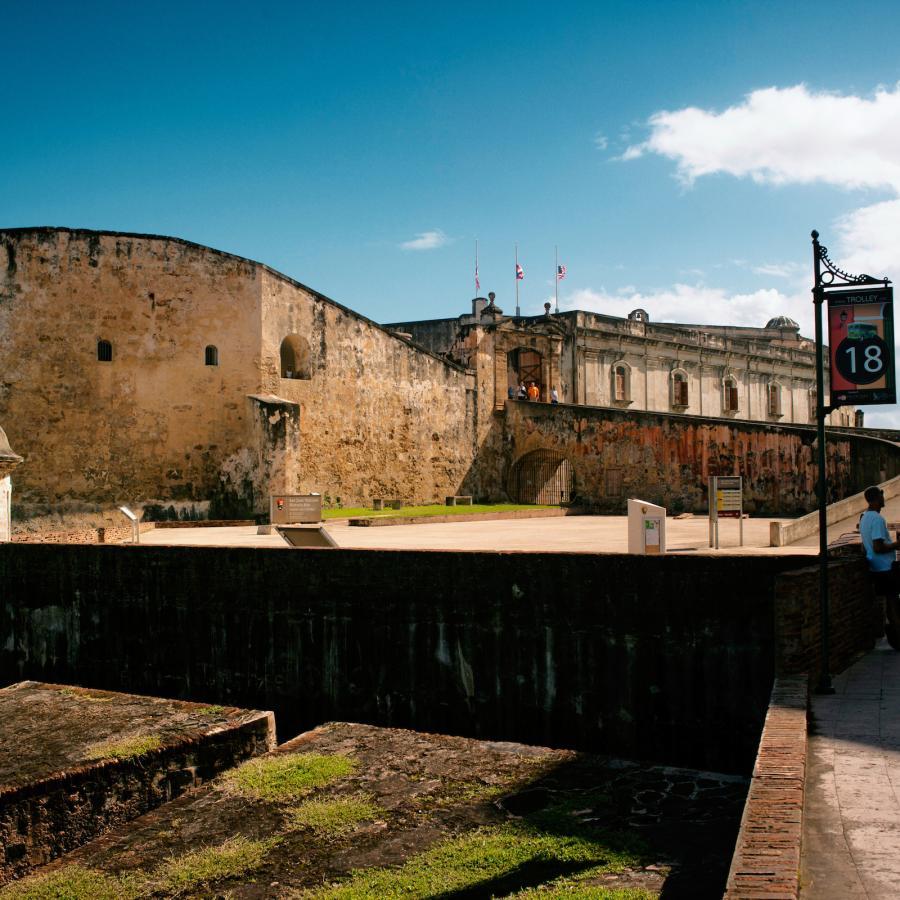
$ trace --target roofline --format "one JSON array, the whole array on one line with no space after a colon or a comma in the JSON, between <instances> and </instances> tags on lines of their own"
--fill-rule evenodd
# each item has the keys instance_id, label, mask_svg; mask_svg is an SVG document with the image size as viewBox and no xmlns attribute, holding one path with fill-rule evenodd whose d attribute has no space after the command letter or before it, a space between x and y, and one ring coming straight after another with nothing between
<instances>
[{"instance_id":1,"label":"roofline","mask_svg":"<svg viewBox=\"0 0 900 900\"><path fill-rule=\"evenodd\" d=\"M234 260L257 267L273 276L307 292L317 299L329 304L346 314L356 319L376 328L392 338L425 354L453 369L465 373L465 367L444 358L412 341L397 336L386 327L264 263L182 238L168 235L126 232L57 226L31 226L29 227L0 228L0 235L21 235L40 232L49 232L131 238L172 242Z\"/></svg>"}]
</instances>

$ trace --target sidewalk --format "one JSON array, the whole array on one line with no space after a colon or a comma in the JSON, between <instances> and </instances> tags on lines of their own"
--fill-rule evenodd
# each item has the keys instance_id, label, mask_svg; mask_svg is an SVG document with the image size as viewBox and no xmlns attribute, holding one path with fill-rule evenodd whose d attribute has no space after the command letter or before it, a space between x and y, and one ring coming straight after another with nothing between
<instances>
[{"instance_id":1,"label":"sidewalk","mask_svg":"<svg viewBox=\"0 0 900 900\"><path fill-rule=\"evenodd\" d=\"M900 897L900 652L892 650L882 638L875 649L834 680L836 695L812 695L809 748L801 859L801 897L811 900L844 900L848 898L883 899Z\"/></svg>"}]
</instances>

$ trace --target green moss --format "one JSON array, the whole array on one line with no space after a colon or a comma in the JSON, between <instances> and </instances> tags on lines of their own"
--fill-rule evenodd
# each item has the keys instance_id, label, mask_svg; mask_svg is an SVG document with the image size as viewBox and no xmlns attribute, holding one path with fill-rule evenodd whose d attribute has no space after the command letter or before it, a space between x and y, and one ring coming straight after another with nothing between
<instances>
[{"instance_id":1,"label":"green moss","mask_svg":"<svg viewBox=\"0 0 900 900\"><path fill-rule=\"evenodd\" d=\"M109 875L77 865L70 865L45 875L32 876L0 888L0 897L4 900L125 900L136 896L134 890L121 880Z\"/></svg>"},{"instance_id":2,"label":"green moss","mask_svg":"<svg viewBox=\"0 0 900 900\"><path fill-rule=\"evenodd\" d=\"M511 896L517 900L658 900L659 895L655 892L651 892L641 889L630 888L618 889L604 888L593 885L568 884L543 888L526 889Z\"/></svg>"},{"instance_id":3,"label":"green moss","mask_svg":"<svg viewBox=\"0 0 900 900\"><path fill-rule=\"evenodd\" d=\"M260 866L268 852L280 842L280 837L254 841L238 836L229 839L220 845L169 858L155 870L152 876L142 887L142 894L154 893L169 897L182 895L187 891L224 879L244 875Z\"/></svg>"},{"instance_id":4,"label":"green moss","mask_svg":"<svg viewBox=\"0 0 900 900\"><path fill-rule=\"evenodd\" d=\"M209 705L200 708L195 711L200 715L209 716L217 716L221 715L226 711L226 707L219 705Z\"/></svg>"},{"instance_id":5,"label":"green moss","mask_svg":"<svg viewBox=\"0 0 900 900\"><path fill-rule=\"evenodd\" d=\"M85 754L85 758L89 760L108 759L106 758L125 759L140 756L161 746L161 740L155 736L141 736L114 742L109 742L95 746Z\"/></svg>"},{"instance_id":6,"label":"green moss","mask_svg":"<svg viewBox=\"0 0 900 900\"><path fill-rule=\"evenodd\" d=\"M334 781L353 772L356 767L356 762L345 756L338 755L328 756L316 754L278 754L249 760L225 776L231 784L244 794L259 799L274 801L284 801L302 797L313 789Z\"/></svg>"},{"instance_id":7,"label":"green moss","mask_svg":"<svg viewBox=\"0 0 900 900\"><path fill-rule=\"evenodd\" d=\"M293 830L305 828L309 828L319 832L331 834L340 834L351 830L356 823L376 818L381 811L378 806L365 797L342 797L323 800L309 800L287 811L289 829Z\"/></svg>"},{"instance_id":8,"label":"green moss","mask_svg":"<svg viewBox=\"0 0 900 900\"><path fill-rule=\"evenodd\" d=\"M440 807L479 801L483 802L492 801L509 793L510 789L507 784L489 785L479 781L453 781L445 784L433 794L424 794L419 801L423 807Z\"/></svg>"},{"instance_id":9,"label":"green moss","mask_svg":"<svg viewBox=\"0 0 900 900\"><path fill-rule=\"evenodd\" d=\"M516 891L533 890L536 883L548 888L547 896L567 896L562 891L572 889L571 897L614 898L653 896L649 894L608 891L592 886L588 892L573 892L588 886L578 883L597 874L616 871L639 864L638 854L617 840L580 826L569 815L566 831L544 831L525 822L482 828L465 835L449 839L410 860L401 867L354 871L344 883L303 892L301 897L337 900L379 900L424 898L477 886L487 895L518 896Z\"/></svg>"}]
</instances>

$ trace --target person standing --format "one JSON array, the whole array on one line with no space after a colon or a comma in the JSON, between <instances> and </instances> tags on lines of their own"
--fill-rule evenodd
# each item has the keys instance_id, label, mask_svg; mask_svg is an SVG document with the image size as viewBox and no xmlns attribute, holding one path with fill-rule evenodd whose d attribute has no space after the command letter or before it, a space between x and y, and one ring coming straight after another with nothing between
<instances>
[{"instance_id":1,"label":"person standing","mask_svg":"<svg viewBox=\"0 0 900 900\"><path fill-rule=\"evenodd\" d=\"M528 398L527 391L524 382L520 382L518 387L517 398L519 400L527 400Z\"/></svg>"},{"instance_id":2,"label":"person standing","mask_svg":"<svg viewBox=\"0 0 900 900\"><path fill-rule=\"evenodd\" d=\"M559 400L559 396L556 387L552 385L550 394L551 404L558 404Z\"/></svg>"},{"instance_id":3,"label":"person standing","mask_svg":"<svg viewBox=\"0 0 900 900\"><path fill-rule=\"evenodd\" d=\"M536 384L532 381L529 385L527 392L528 398L531 401L538 401L540 396L540 392Z\"/></svg>"},{"instance_id":4,"label":"person standing","mask_svg":"<svg viewBox=\"0 0 900 900\"><path fill-rule=\"evenodd\" d=\"M892 540L885 519L880 513L885 504L883 491L877 486L871 486L863 493L868 505L859 522L859 532L876 592L886 598L887 635L890 644L896 648L900 634L900 603L897 598L900 593L900 564L896 559L896 552L900 547L900 540Z\"/></svg>"}]
</instances>

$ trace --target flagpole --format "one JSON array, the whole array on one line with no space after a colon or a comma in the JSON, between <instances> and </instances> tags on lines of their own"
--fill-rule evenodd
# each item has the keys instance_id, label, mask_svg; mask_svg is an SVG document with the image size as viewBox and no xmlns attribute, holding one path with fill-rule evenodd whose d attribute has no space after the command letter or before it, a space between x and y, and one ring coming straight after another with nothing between
<instances>
[{"instance_id":1,"label":"flagpole","mask_svg":"<svg viewBox=\"0 0 900 900\"><path fill-rule=\"evenodd\" d=\"M555 269L554 273L555 291L555 312L557 315L559 311L558 306L558 295L559 275L558 252L558 245L555 245Z\"/></svg>"},{"instance_id":2,"label":"flagpole","mask_svg":"<svg viewBox=\"0 0 900 900\"><path fill-rule=\"evenodd\" d=\"M518 262L517 247L517 241L515 244L515 275L516 297L516 318L520 317L519 290Z\"/></svg>"},{"instance_id":3,"label":"flagpole","mask_svg":"<svg viewBox=\"0 0 900 900\"><path fill-rule=\"evenodd\" d=\"M477 298L479 291L478 264L478 240L476 237L475 242L475 294Z\"/></svg>"}]
</instances>

